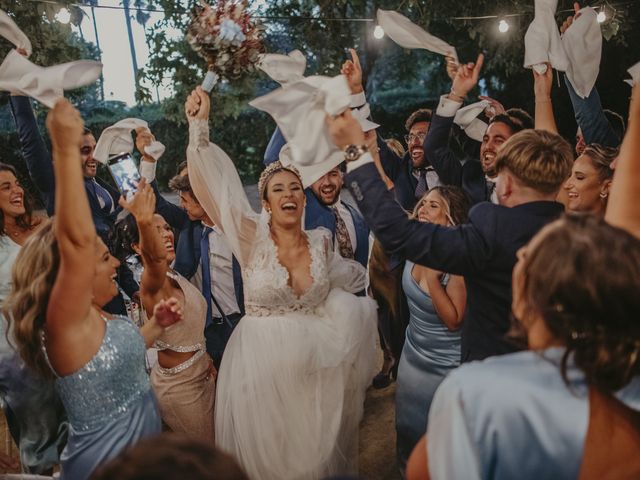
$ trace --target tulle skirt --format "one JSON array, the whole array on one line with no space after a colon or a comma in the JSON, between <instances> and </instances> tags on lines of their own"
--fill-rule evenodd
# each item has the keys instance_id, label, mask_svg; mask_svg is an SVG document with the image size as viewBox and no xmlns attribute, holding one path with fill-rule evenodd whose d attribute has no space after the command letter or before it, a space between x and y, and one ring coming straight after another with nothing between
<instances>
[{"instance_id":1,"label":"tulle skirt","mask_svg":"<svg viewBox=\"0 0 640 480\"><path fill-rule=\"evenodd\" d=\"M335 288L329 294L325 303L312 314L293 312L271 316L245 316L234 330L224 354L218 378L215 420L216 442L219 447L233 455L241 464L252 479L315 479L334 474L357 472L358 428L362 416L365 392L375 372L376 360L376 309L374 301L366 297L358 297Z\"/></svg>"}]
</instances>

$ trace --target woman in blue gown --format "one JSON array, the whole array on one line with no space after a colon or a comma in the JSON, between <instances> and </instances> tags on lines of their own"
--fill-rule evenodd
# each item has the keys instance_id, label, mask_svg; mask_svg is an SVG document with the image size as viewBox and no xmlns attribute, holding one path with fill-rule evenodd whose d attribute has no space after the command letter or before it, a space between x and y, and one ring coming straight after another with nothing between
<instances>
[{"instance_id":1,"label":"woman in blue gown","mask_svg":"<svg viewBox=\"0 0 640 480\"><path fill-rule=\"evenodd\" d=\"M79 147L83 131L83 123L79 113L65 100L60 100L49 114L47 124L52 142L56 183L56 216L30 237L17 257L13 274L13 289L7 301L6 309L18 351L26 364L46 378L55 377L56 388L67 412L69 423L68 443L61 456L61 478L79 480L88 478L96 467L140 439L160 432L160 415L144 368L145 344L150 345L166 327L182 318L174 298L156 305L152 319L139 331L127 317L110 317L100 308L117 294L116 269L119 264L96 234L83 184Z\"/></svg>"},{"instance_id":2,"label":"woman in blue gown","mask_svg":"<svg viewBox=\"0 0 640 480\"><path fill-rule=\"evenodd\" d=\"M460 364L460 334L458 330L463 316L466 299L466 291L462 277L445 274L407 261L403 274L402 283L408 302L410 317L398 370L396 393L396 416L397 450L399 466L403 469L409 455L426 430L428 411L435 391L447 373ZM412 217L421 221L444 225L455 225L465 222L470 204L464 192L456 187L442 186L431 189L416 206Z\"/></svg>"}]
</instances>

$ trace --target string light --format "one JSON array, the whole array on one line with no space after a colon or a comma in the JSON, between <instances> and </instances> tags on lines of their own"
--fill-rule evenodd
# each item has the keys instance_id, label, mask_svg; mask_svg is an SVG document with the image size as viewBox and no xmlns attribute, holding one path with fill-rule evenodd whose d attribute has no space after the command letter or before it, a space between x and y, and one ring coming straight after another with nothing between
<instances>
[{"instance_id":1,"label":"string light","mask_svg":"<svg viewBox=\"0 0 640 480\"><path fill-rule=\"evenodd\" d=\"M373 33L374 38L380 40L384 37L385 33L383 28L379 25L376 25L376 26Z\"/></svg>"},{"instance_id":2,"label":"string light","mask_svg":"<svg viewBox=\"0 0 640 480\"><path fill-rule=\"evenodd\" d=\"M607 16L605 11L603 7L597 15L597 19L598 23L603 23L607 20Z\"/></svg>"},{"instance_id":3,"label":"string light","mask_svg":"<svg viewBox=\"0 0 640 480\"><path fill-rule=\"evenodd\" d=\"M499 21L498 28L499 32L504 34L504 33L508 32L508 31L510 27L509 23L505 20L503 19Z\"/></svg>"},{"instance_id":4,"label":"string light","mask_svg":"<svg viewBox=\"0 0 640 480\"><path fill-rule=\"evenodd\" d=\"M71 16L70 11L66 8L61 8L55 17L57 21L63 24L67 24L70 22Z\"/></svg>"}]
</instances>

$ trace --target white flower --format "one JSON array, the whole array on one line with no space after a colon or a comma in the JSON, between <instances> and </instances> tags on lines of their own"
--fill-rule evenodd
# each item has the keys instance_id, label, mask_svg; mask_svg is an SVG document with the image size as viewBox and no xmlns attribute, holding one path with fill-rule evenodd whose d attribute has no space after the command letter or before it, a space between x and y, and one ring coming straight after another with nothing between
<instances>
[{"instance_id":1,"label":"white flower","mask_svg":"<svg viewBox=\"0 0 640 480\"><path fill-rule=\"evenodd\" d=\"M220 28L219 35L222 40L227 42L235 46L240 46L246 37L242 31L242 27L236 23L232 20L227 18L220 24Z\"/></svg>"}]
</instances>

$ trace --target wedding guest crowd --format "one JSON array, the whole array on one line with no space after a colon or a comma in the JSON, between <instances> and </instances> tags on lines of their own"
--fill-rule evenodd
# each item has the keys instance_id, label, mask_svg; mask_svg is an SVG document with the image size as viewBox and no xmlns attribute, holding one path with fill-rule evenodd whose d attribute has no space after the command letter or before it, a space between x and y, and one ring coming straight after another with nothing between
<instances>
[{"instance_id":1,"label":"wedding guest crowd","mask_svg":"<svg viewBox=\"0 0 640 480\"><path fill-rule=\"evenodd\" d=\"M551 97L554 75L551 66L533 72L534 113L484 97L471 130L457 115L477 106L465 104L491 58L481 54L470 64L445 59L452 86L432 105L414 111L405 122L405 145L381 137L370 113L358 54L354 49L340 70L349 105L341 114L327 116L322 130L340 161L322 158L323 170L295 160L299 153L280 121L263 156L265 167L258 182L260 213L251 208L232 158L210 139L210 96L199 86L185 100L184 111L189 137L182 163L168 185L157 185L156 136L146 127L135 126L123 134L138 151L140 180L133 195L126 196L98 176L97 141L69 101L60 98L46 116L51 149L43 142L29 97L12 93L9 99L24 162L40 199L30 198L13 167L0 162L0 397L9 429L20 450L20 461L0 455L0 468L49 475L59 469L62 480L133 478L317 479L358 474L359 429L367 387L387 388L395 378L395 446L399 473L404 479L558 479L640 478L640 140L640 79L634 78L627 122L604 108L596 88L581 96L567 75L565 80L578 127L575 145L558 134ZM165 187L179 195L179 206L160 194ZM576 18L570 17L559 30L569 32ZM139 305L140 319L130 318L132 304ZM385 363L377 366L377 341ZM47 216L33 211L38 199Z\"/></svg>"}]
</instances>

